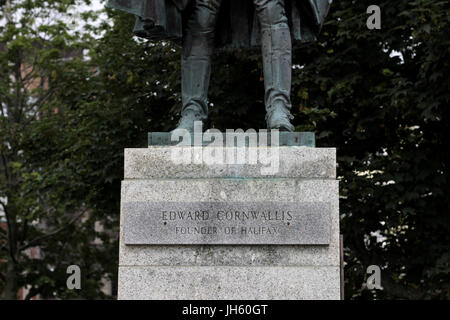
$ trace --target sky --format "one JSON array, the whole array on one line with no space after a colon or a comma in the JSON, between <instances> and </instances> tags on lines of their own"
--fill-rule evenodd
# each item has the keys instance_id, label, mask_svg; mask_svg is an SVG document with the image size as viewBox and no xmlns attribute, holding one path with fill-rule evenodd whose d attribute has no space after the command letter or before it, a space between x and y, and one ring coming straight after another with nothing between
<instances>
[{"instance_id":1,"label":"sky","mask_svg":"<svg viewBox=\"0 0 450 320\"><path fill-rule=\"evenodd\" d=\"M86 4L74 6L73 11L74 12L82 13L83 12L91 10L100 10L104 8L106 1L104 0L91 0L91 4L90 6L84 5ZM101 22L100 21L106 19L106 14L105 16L101 16L97 24ZM83 25L79 25L77 29L82 29ZM81 20L82 19L78 20L81 21Z\"/></svg>"},{"instance_id":2,"label":"sky","mask_svg":"<svg viewBox=\"0 0 450 320\"><path fill-rule=\"evenodd\" d=\"M94 10L98 10L102 8L103 8L104 4L102 4L100 0L93 0L92 3L92 8L96 9Z\"/></svg>"}]
</instances>

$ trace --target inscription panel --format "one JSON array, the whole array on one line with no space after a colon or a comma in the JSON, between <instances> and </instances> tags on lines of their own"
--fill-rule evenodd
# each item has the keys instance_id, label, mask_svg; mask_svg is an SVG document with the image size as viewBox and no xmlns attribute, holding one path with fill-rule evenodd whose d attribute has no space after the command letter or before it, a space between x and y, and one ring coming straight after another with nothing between
<instances>
[{"instance_id":1,"label":"inscription panel","mask_svg":"<svg viewBox=\"0 0 450 320\"><path fill-rule=\"evenodd\" d=\"M330 241L330 220L331 208L329 203L323 202L127 202L123 204L124 216L124 242L128 245L174 245L205 244L239 244L246 245L251 244L302 245L328 245Z\"/></svg>"}]
</instances>

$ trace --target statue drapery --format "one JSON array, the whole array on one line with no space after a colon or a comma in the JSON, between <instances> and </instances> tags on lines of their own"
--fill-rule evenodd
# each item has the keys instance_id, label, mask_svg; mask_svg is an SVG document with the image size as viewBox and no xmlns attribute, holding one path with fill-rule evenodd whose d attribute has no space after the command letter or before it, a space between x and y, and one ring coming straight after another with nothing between
<instances>
[{"instance_id":1,"label":"statue drapery","mask_svg":"<svg viewBox=\"0 0 450 320\"><path fill-rule=\"evenodd\" d=\"M107 6L133 14L137 17L134 32L137 36L153 40L172 40L179 43L183 36L183 23L187 20L182 17L188 15L195 0L109 0ZM254 8L252 0L229 0L223 1L216 31L216 47L223 48L246 48L260 45L260 26ZM303 43L316 40L328 11L332 0L285 0L285 7L288 18L292 39Z\"/></svg>"}]
</instances>

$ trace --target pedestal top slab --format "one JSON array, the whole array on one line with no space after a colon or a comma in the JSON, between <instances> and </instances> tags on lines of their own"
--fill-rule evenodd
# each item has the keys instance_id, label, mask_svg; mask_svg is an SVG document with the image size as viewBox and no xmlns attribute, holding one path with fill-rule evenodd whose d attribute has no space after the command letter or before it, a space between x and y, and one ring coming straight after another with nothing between
<instances>
[{"instance_id":1,"label":"pedestal top slab","mask_svg":"<svg viewBox=\"0 0 450 320\"><path fill-rule=\"evenodd\" d=\"M336 179L336 148L282 147L245 147L239 148L217 147L182 147L174 146L162 147L155 146L150 148L132 149L125 149L125 160L124 179L155 179L204 178L311 178ZM234 151L235 155L241 151L245 161L238 163L227 163ZM219 162L211 163L211 156L219 157ZM256 159L252 164L247 160L252 157Z\"/></svg>"}]
</instances>

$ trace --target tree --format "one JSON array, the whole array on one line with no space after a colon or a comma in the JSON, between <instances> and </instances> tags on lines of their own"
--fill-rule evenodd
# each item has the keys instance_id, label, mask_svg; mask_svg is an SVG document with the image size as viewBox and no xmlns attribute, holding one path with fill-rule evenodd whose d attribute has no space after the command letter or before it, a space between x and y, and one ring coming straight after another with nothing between
<instances>
[{"instance_id":1,"label":"tree","mask_svg":"<svg viewBox=\"0 0 450 320\"><path fill-rule=\"evenodd\" d=\"M382 15L382 30L368 30L365 25L367 17L366 8L373 3L369 1L340 1L335 3L320 42L316 45L301 49L295 57L306 64L295 85L300 114L296 118L303 122L301 127L316 130L319 146L335 146L338 150L338 174L341 180L340 189L341 225L345 240L346 280L346 298L448 299L450 294L449 259L448 247L449 237L449 204L446 192L449 186L447 141L449 92L447 76L449 67L448 46L448 2L420 0L414 1L378 2ZM382 291L377 293L365 289L366 268L374 264L382 267Z\"/></svg>"},{"instance_id":2,"label":"tree","mask_svg":"<svg viewBox=\"0 0 450 320\"><path fill-rule=\"evenodd\" d=\"M84 62L83 51L91 45L92 37L75 30L70 24L71 10L76 1L42 1L12 0L2 3L1 18L6 20L0 28L0 101L1 106L0 127L0 171L0 203L6 218L5 228L0 228L1 244L0 259L6 262L0 264L0 289L5 299L16 299L20 288L27 288L26 299L39 295L43 298L70 297L81 296L66 288L66 268L74 263L80 265L84 277L82 297L89 298L105 296L101 293L102 279L108 276L108 260L111 256L111 247L116 248L105 232L96 232L94 224L100 222L107 227L108 221L89 205L89 200L83 187L88 188L79 172L84 168L77 167L71 161L70 149L76 138L64 130L64 124L71 119L66 112L62 97L71 84L63 79L73 80L68 74L87 74L88 65ZM31 256L29 250L38 248L39 257ZM81 16L86 22L93 17L93 12ZM103 245L95 245L102 240Z\"/></svg>"}]
</instances>

